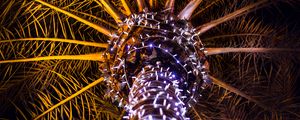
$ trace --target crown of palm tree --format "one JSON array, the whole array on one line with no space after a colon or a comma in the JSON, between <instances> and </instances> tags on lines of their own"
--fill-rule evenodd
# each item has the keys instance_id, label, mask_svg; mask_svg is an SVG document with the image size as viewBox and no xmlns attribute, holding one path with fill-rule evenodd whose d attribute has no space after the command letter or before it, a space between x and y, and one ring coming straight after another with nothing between
<instances>
[{"instance_id":1,"label":"crown of palm tree","mask_svg":"<svg viewBox=\"0 0 300 120\"><path fill-rule=\"evenodd\" d=\"M129 82L119 78L129 73L119 70L123 64L121 55L133 53L138 49L159 48L162 41L155 42L156 38L163 39L171 39L178 34L185 35L198 39L181 43L182 38L174 39L180 48L189 45L194 49L185 49L195 65L193 70L199 73L204 72L200 81L190 83L195 84L182 91L191 90L195 87L206 87L211 79L213 84L206 89L197 89L191 95L187 95L189 99L193 98L196 102L189 104L191 106L187 114L191 119L290 119L299 118L298 103L295 99L295 93L296 81L299 77L299 70L297 61L299 52L297 38L284 33L284 28L279 25L275 26L268 25L249 12L255 11L267 5L274 5L277 1L262 0L258 1L200 0L181 1L169 0L165 1L157 0L118 0L114 1L102 0L39 0L25 1L2 1L0 12L0 67L0 103L0 116L12 118L16 116L20 119L74 119L122 119L127 109L119 105L121 103L127 105L128 90L132 88L120 89L120 84ZM169 36L150 36L160 30L171 30L160 32L165 33L170 32ZM174 57L175 62L183 63L188 57L178 58ZM171 56L175 56L166 46L163 50ZM172 23L176 27L167 29L159 25L168 25L172 27ZM151 37L150 42L140 41L146 37ZM133 70L139 69L142 64L138 64ZM137 38L138 44L131 38ZM200 58L206 58L204 63ZM168 40L165 44L172 44ZM204 55L193 54L198 52ZM201 65L201 70L196 67Z\"/></svg>"}]
</instances>

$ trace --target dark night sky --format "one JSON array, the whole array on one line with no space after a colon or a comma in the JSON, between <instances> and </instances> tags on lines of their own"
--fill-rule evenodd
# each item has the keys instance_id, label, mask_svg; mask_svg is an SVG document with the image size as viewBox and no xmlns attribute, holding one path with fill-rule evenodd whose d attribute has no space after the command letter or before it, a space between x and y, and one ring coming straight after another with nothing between
<instances>
[{"instance_id":1,"label":"dark night sky","mask_svg":"<svg viewBox=\"0 0 300 120\"><path fill-rule=\"evenodd\" d=\"M278 6L278 10L274 9L275 10L269 13L275 12L273 14L269 14L269 16L265 17L266 22L277 22L277 21L284 24L288 24L289 25L288 29L290 30L288 31L294 32L293 34L298 37L297 40L298 44L300 41L300 0L297 0L299 1L294 3L293 6L285 4L282 4ZM297 84L297 96L299 96L300 98L300 77L298 77ZM300 74L300 70L299 72L300 66L300 60L297 65L298 70L297 73ZM299 55L300 57L300 52Z\"/></svg>"},{"instance_id":2,"label":"dark night sky","mask_svg":"<svg viewBox=\"0 0 300 120\"><path fill-rule=\"evenodd\" d=\"M298 36L298 38L297 42L300 42L300 2L299 0L296 4L292 4L295 6L285 5L287 4L282 4L279 6L280 12L278 9L278 13L272 14L270 14L274 16L269 16L273 19L267 19L269 22L275 19L272 18L278 18L279 21L284 23L288 22L289 26L289 28L288 29L293 32L295 32L296 36ZM297 96L299 96L300 98L300 78L298 78L297 83ZM298 71L300 67L300 62L298 62L297 69L298 67ZM300 74L300 71L299 71L296 73ZM276 19L275 21L277 21ZM277 16L279 17L276 17ZM300 53L299 54L300 56Z\"/></svg>"},{"instance_id":3,"label":"dark night sky","mask_svg":"<svg viewBox=\"0 0 300 120\"><path fill-rule=\"evenodd\" d=\"M276 7L266 8L262 9L260 12L262 18L264 22L269 23L279 24L284 25L288 25L288 29L290 33L291 32L293 36L296 36L297 38L296 42L299 43L300 41L300 0L294 0L298 2L295 2L291 5L285 4L281 4ZM297 85L297 96L299 96L300 98L300 77L299 78L298 76ZM296 67L298 68L296 73L300 74L300 61L299 61ZM299 55L300 57L300 52ZM262 11L264 12L261 12Z\"/></svg>"}]
</instances>

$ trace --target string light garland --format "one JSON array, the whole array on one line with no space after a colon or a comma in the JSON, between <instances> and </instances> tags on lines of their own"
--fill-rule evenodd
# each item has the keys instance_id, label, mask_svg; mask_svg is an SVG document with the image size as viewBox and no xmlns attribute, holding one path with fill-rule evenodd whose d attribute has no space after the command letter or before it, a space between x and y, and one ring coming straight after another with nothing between
<instances>
[{"instance_id":1,"label":"string light garland","mask_svg":"<svg viewBox=\"0 0 300 120\"><path fill-rule=\"evenodd\" d=\"M105 80L109 89L108 95L121 107L125 108L128 114L123 117L125 119L161 119L165 120L170 119L189 119L185 114L188 107L190 107L192 102L197 102L196 99L200 94L195 92L199 89L203 89L212 84L208 77L207 61L205 55L204 46L201 41L192 25L186 20L177 19L175 16L166 15L168 11L156 12L149 12L145 11L138 14L133 14L129 17L124 19L118 34L114 34L109 42L109 46L104 55L106 60L101 67L106 78Z\"/></svg>"}]
</instances>

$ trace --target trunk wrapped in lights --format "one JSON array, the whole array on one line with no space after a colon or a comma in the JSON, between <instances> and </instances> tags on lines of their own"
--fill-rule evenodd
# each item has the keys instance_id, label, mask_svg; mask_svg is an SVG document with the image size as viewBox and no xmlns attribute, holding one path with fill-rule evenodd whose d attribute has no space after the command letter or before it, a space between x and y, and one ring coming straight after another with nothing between
<instances>
[{"instance_id":1,"label":"trunk wrapped in lights","mask_svg":"<svg viewBox=\"0 0 300 120\"><path fill-rule=\"evenodd\" d=\"M181 98L185 98L181 94L179 87L179 81L177 77L171 72L167 69L163 69L158 61L158 65L154 67L150 66L146 66L144 70L139 73L135 79L129 94L129 100L128 107L130 113L130 117L136 119L172 119L172 118L177 120L184 119L184 114L186 111L185 105L181 100Z\"/></svg>"},{"instance_id":2,"label":"trunk wrapped in lights","mask_svg":"<svg viewBox=\"0 0 300 120\"><path fill-rule=\"evenodd\" d=\"M211 83L208 77L206 68L207 64L204 52L204 47L191 24L186 21L171 15L167 15L168 11L158 12L149 12L145 11L138 14L134 14L124 20L123 25L119 30L118 34L114 34L110 41L110 45L105 54L106 61L103 66L105 70L107 83L110 89L109 93L111 97L127 110L128 115L123 118L134 119L189 119L184 115L192 101L196 101L195 98L200 94L195 92L198 88L204 88Z\"/></svg>"}]
</instances>

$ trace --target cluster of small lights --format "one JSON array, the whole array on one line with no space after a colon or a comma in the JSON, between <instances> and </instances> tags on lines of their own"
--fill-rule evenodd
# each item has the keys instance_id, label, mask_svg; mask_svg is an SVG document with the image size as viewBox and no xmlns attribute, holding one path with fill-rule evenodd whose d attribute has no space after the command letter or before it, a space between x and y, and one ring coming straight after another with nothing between
<instances>
[{"instance_id":1,"label":"cluster of small lights","mask_svg":"<svg viewBox=\"0 0 300 120\"><path fill-rule=\"evenodd\" d=\"M129 94L129 104L124 107L129 111L129 115L123 118L132 118L135 116L142 119L146 118L149 119L153 118L166 120L167 119L186 119L185 114L187 110L184 103L180 97L182 97L182 89L179 89L179 81L174 72L170 72L170 68L164 69L158 65L156 67L146 66L144 70L135 78L133 85ZM157 110L151 111L144 109L146 107L151 107ZM167 111L170 115L168 116L164 115ZM143 101L142 105L138 104Z\"/></svg>"},{"instance_id":2,"label":"cluster of small lights","mask_svg":"<svg viewBox=\"0 0 300 120\"><path fill-rule=\"evenodd\" d=\"M206 61L204 48L193 27L184 20L177 20L172 17L164 15L164 12L145 12L138 14L134 14L127 18L123 22L123 26L118 34L112 35L113 39L109 41L110 46L105 54L107 61L104 65L105 66L104 73L106 73L106 81L110 89L108 93L114 100L119 102L119 107L124 107L128 112L128 116L124 116L124 118L132 118L137 115L140 120L147 116L147 119L153 119L157 117L153 114L145 114L146 106L150 105L155 108L158 108L158 115L164 117L161 119L168 119L164 112L168 110L175 110L175 114L181 119L189 119L183 115L186 113L186 107L190 107L191 101L197 102L195 98L198 96L195 93L199 87L203 89L211 83L207 75L207 70L204 64ZM166 57L170 58L168 61L173 68L165 68L162 66L150 67L148 62L159 57ZM136 107L139 102L152 98L154 103L149 103ZM167 89L171 88L175 89L173 97ZM138 70L140 71L132 75L133 70ZM150 89L156 85L160 88L154 89ZM182 77L176 77L175 72L179 75ZM158 81L158 78L165 80L166 81ZM158 61L164 63L164 60L155 60ZM135 76L135 74L139 74L141 76ZM176 117L169 119L177 119ZM152 91L156 94L151 94Z\"/></svg>"}]
</instances>

